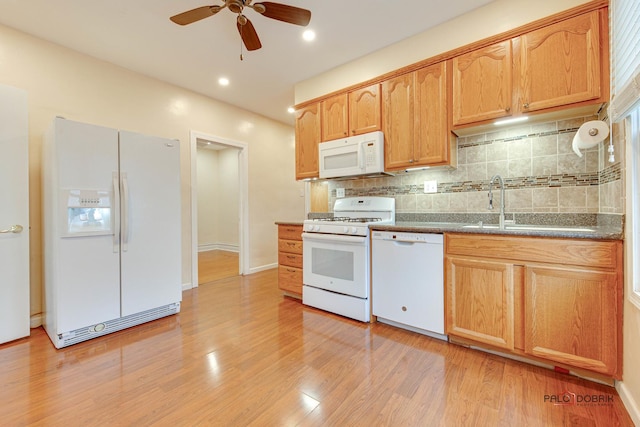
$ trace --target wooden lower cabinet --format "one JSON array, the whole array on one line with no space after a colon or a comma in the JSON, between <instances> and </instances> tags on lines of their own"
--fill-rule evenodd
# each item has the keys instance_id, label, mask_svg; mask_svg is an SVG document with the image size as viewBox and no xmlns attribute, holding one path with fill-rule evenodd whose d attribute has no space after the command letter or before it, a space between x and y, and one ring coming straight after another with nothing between
<instances>
[{"instance_id":1,"label":"wooden lower cabinet","mask_svg":"<svg viewBox=\"0 0 640 427\"><path fill-rule=\"evenodd\" d=\"M552 266L526 266L525 281L525 352L531 355L606 374L615 374L617 363L617 346L616 333L618 326L617 300L622 298L618 292L617 273L585 269L564 268Z\"/></svg>"},{"instance_id":2,"label":"wooden lower cabinet","mask_svg":"<svg viewBox=\"0 0 640 427\"><path fill-rule=\"evenodd\" d=\"M495 262L453 257L447 257L447 275L448 279L446 296L448 309L446 316L446 320L449 333L501 348L510 350L514 350L514 287L513 266L508 263Z\"/></svg>"},{"instance_id":3,"label":"wooden lower cabinet","mask_svg":"<svg viewBox=\"0 0 640 427\"><path fill-rule=\"evenodd\" d=\"M295 296L301 297L302 293L302 268L303 264L302 257L302 225L292 225L280 224L278 227L278 285L281 290Z\"/></svg>"},{"instance_id":4,"label":"wooden lower cabinet","mask_svg":"<svg viewBox=\"0 0 640 427\"><path fill-rule=\"evenodd\" d=\"M455 342L455 337L489 348L583 372L592 372L608 378L620 379L622 372L622 242L594 240L460 234L445 235L446 331Z\"/></svg>"}]
</instances>

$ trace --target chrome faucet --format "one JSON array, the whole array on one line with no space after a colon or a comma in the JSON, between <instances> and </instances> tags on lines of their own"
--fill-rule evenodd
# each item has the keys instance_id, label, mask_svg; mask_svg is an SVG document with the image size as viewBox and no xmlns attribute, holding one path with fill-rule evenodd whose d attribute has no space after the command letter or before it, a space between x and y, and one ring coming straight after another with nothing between
<instances>
[{"instance_id":1,"label":"chrome faucet","mask_svg":"<svg viewBox=\"0 0 640 427\"><path fill-rule=\"evenodd\" d=\"M505 228L505 191L503 178L499 175L495 174L497 175L492 176L490 180L489 191L488 195L489 199L489 204L488 209L493 211L493 196L492 192L493 182L497 179L499 182L501 188L500 199L499 229L504 230Z\"/></svg>"}]
</instances>

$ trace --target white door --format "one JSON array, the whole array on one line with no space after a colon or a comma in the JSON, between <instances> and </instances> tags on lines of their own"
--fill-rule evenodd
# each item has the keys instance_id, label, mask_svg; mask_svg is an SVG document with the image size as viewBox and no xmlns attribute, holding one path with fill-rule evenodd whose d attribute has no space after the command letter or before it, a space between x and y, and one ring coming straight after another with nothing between
<instances>
[{"instance_id":1,"label":"white door","mask_svg":"<svg viewBox=\"0 0 640 427\"><path fill-rule=\"evenodd\" d=\"M121 131L119 137L121 192L121 297L122 317L181 301L182 290L181 279L182 252L181 243L180 145L179 141Z\"/></svg>"},{"instance_id":2,"label":"white door","mask_svg":"<svg viewBox=\"0 0 640 427\"><path fill-rule=\"evenodd\" d=\"M0 326L0 344L27 336L30 332L29 279L29 250L28 143L27 92L0 84L0 257Z\"/></svg>"}]
</instances>

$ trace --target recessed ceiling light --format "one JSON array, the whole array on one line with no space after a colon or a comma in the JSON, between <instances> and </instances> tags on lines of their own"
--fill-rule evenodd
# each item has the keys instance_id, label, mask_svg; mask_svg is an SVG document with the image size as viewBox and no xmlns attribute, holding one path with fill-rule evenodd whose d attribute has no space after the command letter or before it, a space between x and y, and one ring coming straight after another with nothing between
<instances>
[{"instance_id":1,"label":"recessed ceiling light","mask_svg":"<svg viewBox=\"0 0 640 427\"><path fill-rule=\"evenodd\" d=\"M228 86L230 82L229 83L229 79L225 77L221 77L220 79L219 77L218 83L222 86Z\"/></svg>"},{"instance_id":2,"label":"recessed ceiling light","mask_svg":"<svg viewBox=\"0 0 640 427\"><path fill-rule=\"evenodd\" d=\"M288 107L287 110L287 112L291 114L295 112L295 109L292 107Z\"/></svg>"},{"instance_id":3,"label":"recessed ceiling light","mask_svg":"<svg viewBox=\"0 0 640 427\"><path fill-rule=\"evenodd\" d=\"M314 31L309 29L310 30L305 30L303 34L303 39L307 41L312 41L315 39L316 35Z\"/></svg>"}]
</instances>

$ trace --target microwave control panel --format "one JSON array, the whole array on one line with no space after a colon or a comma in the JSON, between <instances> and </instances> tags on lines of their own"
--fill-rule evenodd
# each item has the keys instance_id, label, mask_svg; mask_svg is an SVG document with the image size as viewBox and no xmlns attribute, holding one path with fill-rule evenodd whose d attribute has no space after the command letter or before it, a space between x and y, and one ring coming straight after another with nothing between
<instances>
[{"instance_id":1,"label":"microwave control panel","mask_svg":"<svg viewBox=\"0 0 640 427\"><path fill-rule=\"evenodd\" d=\"M376 165L377 161L377 153L376 146L375 142L365 142L365 163L366 167L371 167Z\"/></svg>"}]
</instances>

